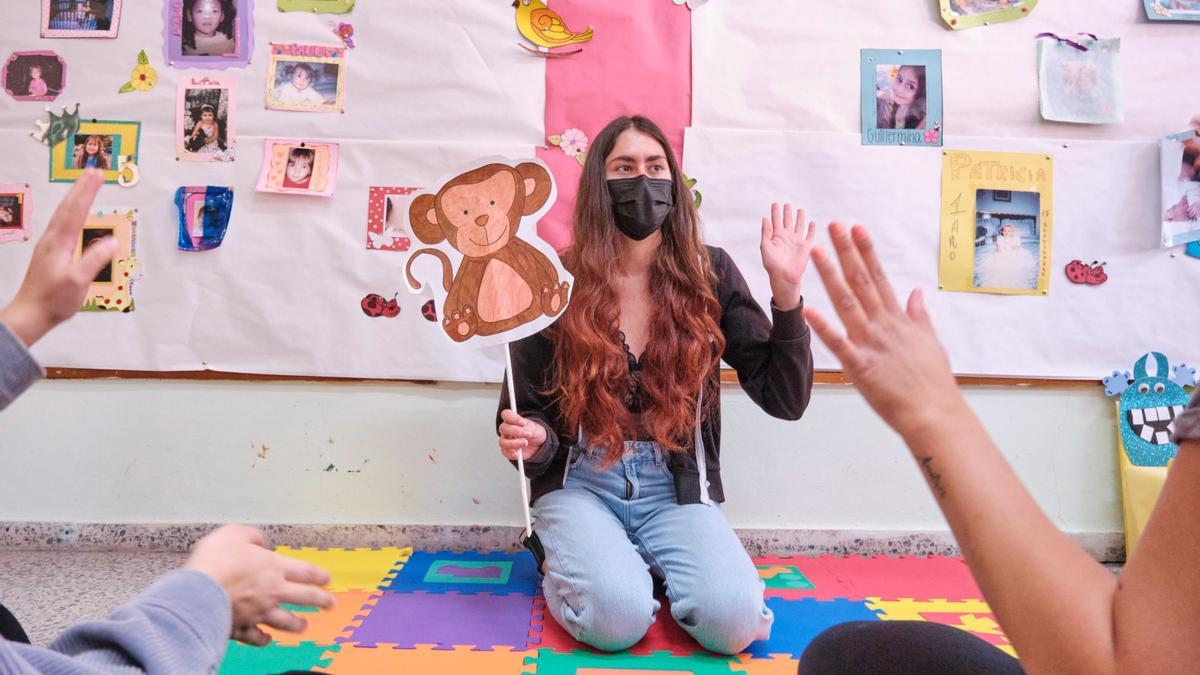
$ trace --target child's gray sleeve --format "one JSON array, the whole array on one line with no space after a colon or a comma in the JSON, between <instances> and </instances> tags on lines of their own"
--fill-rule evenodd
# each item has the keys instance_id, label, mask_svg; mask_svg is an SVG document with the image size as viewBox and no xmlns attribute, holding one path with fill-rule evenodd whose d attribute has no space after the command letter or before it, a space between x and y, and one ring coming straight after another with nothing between
<instances>
[{"instance_id":1,"label":"child's gray sleeve","mask_svg":"<svg viewBox=\"0 0 1200 675\"><path fill-rule=\"evenodd\" d=\"M231 629L231 606L227 593L211 578L193 570L177 570L166 575L104 620L79 623L65 631L48 648L0 641L0 673L19 675L174 675L215 674L224 655Z\"/></svg>"},{"instance_id":2,"label":"child's gray sleeve","mask_svg":"<svg viewBox=\"0 0 1200 675\"><path fill-rule=\"evenodd\" d=\"M0 410L4 409L31 385L43 376L44 372L23 344L4 324L0 321Z\"/></svg>"}]
</instances>

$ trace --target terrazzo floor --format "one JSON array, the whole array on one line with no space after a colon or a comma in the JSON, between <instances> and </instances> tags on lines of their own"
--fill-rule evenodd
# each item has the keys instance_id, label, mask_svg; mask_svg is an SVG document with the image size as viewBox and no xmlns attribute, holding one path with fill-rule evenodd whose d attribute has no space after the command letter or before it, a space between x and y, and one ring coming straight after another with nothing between
<instances>
[{"instance_id":1,"label":"terrazzo floor","mask_svg":"<svg viewBox=\"0 0 1200 675\"><path fill-rule=\"evenodd\" d=\"M163 574L180 566L187 557L185 553L169 552L74 552L52 551L0 551L0 600L23 624L33 644L47 645L65 628L82 620L103 618Z\"/></svg>"}]
</instances>

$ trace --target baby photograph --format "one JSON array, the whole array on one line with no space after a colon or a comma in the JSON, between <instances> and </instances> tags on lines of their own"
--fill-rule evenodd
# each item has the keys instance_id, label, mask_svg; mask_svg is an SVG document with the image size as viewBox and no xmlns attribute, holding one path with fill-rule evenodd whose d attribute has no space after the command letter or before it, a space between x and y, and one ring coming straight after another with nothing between
<instances>
[{"instance_id":1,"label":"baby photograph","mask_svg":"<svg viewBox=\"0 0 1200 675\"><path fill-rule=\"evenodd\" d=\"M0 229L18 229L24 226L23 220L22 195L12 194L0 194Z\"/></svg>"},{"instance_id":2,"label":"baby photograph","mask_svg":"<svg viewBox=\"0 0 1200 675\"><path fill-rule=\"evenodd\" d=\"M231 106L230 89L215 87L185 88L180 108L180 119L177 126L179 158L190 161L211 162L222 162L233 161L235 157L235 142L230 118Z\"/></svg>"},{"instance_id":3,"label":"baby photograph","mask_svg":"<svg viewBox=\"0 0 1200 675\"><path fill-rule=\"evenodd\" d=\"M258 183L256 187L257 191L329 197L333 195L337 180L338 168L338 143L267 139L264 143L264 155Z\"/></svg>"},{"instance_id":4,"label":"baby photograph","mask_svg":"<svg viewBox=\"0 0 1200 675\"><path fill-rule=\"evenodd\" d=\"M42 32L43 37L116 37L120 16L122 0L42 0L43 19Z\"/></svg>"},{"instance_id":5,"label":"baby photograph","mask_svg":"<svg viewBox=\"0 0 1200 675\"><path fill-rule=\"evenodd\" d=\"M1167 247L1180 245L1200 239L1200 135L1194 132L1185 132L1163 140L1161 144L1162 178L1162 246Z\"/></svg>"},{"instance_id":6,"label":"baby photograph","mask_svg":"<svg viewBox=\"0 0 1200 675\"><path fill-rule=\"evenodd\" d=\"M64 89L66 71L65 64L59 56L52 52L15 52L6 63L3 72L3 82L5 90L17 100L30 100L47 101L54 100Z\"/></svg>"},{"instance_id":7,"label":"baby photograph","mask_svg":"<svg viewBox=\"0 0 1200 675\"><path fill-rule=\"evenodd\" d=\"M268 92L268 107L297 110L309 109L333 111L339 108L339 86L338 79L342 73L340 64L279 59L275 63L275 80Z\"/></svg>"},{"instance_id":8,"label":"baby photograph","mask_svg":"<svg viewBox=\"0 0 1200 675\"><path fill-rule=\"evenodd\" d=\"M1033 192L981 189L976 192L976 210L974 284L976 288L1029 290L1038 288L1041 238L1039 222L1040 194Z\"/></svg>"}]
</instances>

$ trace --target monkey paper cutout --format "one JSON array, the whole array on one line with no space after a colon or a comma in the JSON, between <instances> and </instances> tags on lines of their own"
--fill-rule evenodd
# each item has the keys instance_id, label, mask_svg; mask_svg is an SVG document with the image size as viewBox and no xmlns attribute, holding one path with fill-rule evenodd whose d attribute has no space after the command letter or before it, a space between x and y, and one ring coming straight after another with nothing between
<instances>
[{"instance_id":1,"label":"monkey paper cutout","mask_svg":"<svg viewBox=\"0 0 1200 675\"><path fill-rule=\"evenodd\" d=\"M411 231L425 246L412 252L405 269L409 289L419 294L428 284L441 308L441 325L446 334L457 343L480 337L480 344L502 344L533 334L556 320L568 302L572 277L564 270L554 249L536 235L536 222L550 209L558 193L552 175L540 160L513 162L501 158L487 158L476 162L442 182L436 194L422 193L411 202L408 215Z\"/></svg>"}]
</instances>

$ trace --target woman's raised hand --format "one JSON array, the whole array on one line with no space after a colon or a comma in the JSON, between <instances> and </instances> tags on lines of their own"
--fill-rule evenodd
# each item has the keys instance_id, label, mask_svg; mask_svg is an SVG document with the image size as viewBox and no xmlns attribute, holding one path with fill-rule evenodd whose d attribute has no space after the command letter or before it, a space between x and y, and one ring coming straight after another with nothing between
<instances>
[{"instance_id":1,"label":"woman's raised hand","mask_svg":"<svg viewBox=\"0 0 1200 675\"><path fill-rule=\"evenodd\" d=\"M762 218L762 234L760 248L764 267L769 277L773 301L776 307L783 310L795 309L801 302L801 279L809 261L814 244L816 225L810 221L805 232L804 225L806 213L803 209L795 210L791 204L772 203L771 216Z\"/></svg>"}]
</instances>

